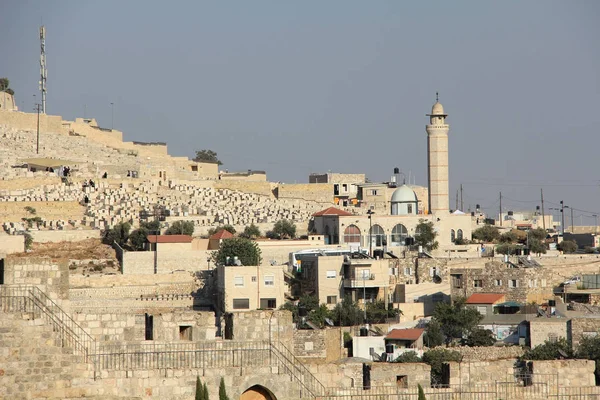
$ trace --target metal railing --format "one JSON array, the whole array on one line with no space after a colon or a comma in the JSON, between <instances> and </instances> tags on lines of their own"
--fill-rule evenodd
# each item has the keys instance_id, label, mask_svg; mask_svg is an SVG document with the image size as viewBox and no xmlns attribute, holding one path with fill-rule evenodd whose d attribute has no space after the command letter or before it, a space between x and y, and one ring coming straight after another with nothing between
<instances>
[{"instance_id":1,"label":"metal railing","mask_svg":"<svg viewBox=\"0 0 600 400\"><path fill-rule=\"evenodd\" d=\"M96 352L96 341L78 324L38 287L26 285L0 285L0 305L3 312L24 312L31 313L36 317L41 317L52 326L53 330L57 333L63 347L72 347L75 353L81 355L86 362L94 362L93 356Z\"/></svg>"},{"instance_id":2,"label":"metal railing","mask_svg":"<svg viewBox=\"0 0 600 400\"><path fill-rule=\"evenodd\" d=\"M320 398L326 395L326 389L322 384L301 361L296 358L293 353L282 344L283 343L275 342L270 345L277 362L277 367L285 369L292 379L296 380L299 384L307 393L312 398L318 397Z\"/></svg>"},{"instance_id":3,"label":"metal railing","mask_svg":"<svg viewBox=\"0 0 600 400\"><path fill-rule=\"evenodd\" d=\"M121 345L101 345L98 350L97 357L98 366L100 370L129 370L172 369L195 368L193 369L231 367L267 367L271 365L270 360L271 349L268 342L227 342L150 343L129 343Z\"/></svg>"}]
</instances>

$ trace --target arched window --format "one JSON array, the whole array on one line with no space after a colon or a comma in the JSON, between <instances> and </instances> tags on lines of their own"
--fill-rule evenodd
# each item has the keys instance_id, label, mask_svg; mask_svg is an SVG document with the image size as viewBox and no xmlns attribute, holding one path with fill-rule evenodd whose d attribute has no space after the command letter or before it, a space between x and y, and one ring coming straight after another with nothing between
<instances>
[{"instance_id":1,"label":"arched window","mask_svg":"<svg viewBox=\"0 0 600 400\"><path fill-rule=\"evenodd\" d=\"M462 229L458 229L457 234L457 238L458 240L462 240L463 238L463 233Z\"/></svg>"},{"instance_id":2,"label":"arched window","mask_svg":"<svg viewBox=\"0 0 600 400\"><path fill-rule=\"evenodd\" d=\"M371 240L373 246L383 246L384 238L385 240L385 235L384 231L382 227L378 225L373 225L370 230Z\"/></svg>"},{"instance_id":3,"label":"arched window","mask_svg":"<svg viewBox=\"0 0 600 400\"><path fill-rule=\"evenodd\" d=\"M361 237L360 238L361 233L360 229L356 226L354 225L350 225L345 229L344 234L344 243L359 243L360 245L360 241Z\"/></svg>"},{"instance_id":4,"label":"arched window","mask_svg":"<svg viewBox=\"0 0 600 400\"><path fill-rule=\"evenodd\" d=\"M406 228L403 224L398 224L393 228L391 236L391 242L392 246L397 246L404 245L406 237L408 237L408 232Z\"/></svg>"},{"instance_id":5,"label":"arched window","mask_svg":"<svg viewBox=\"0 0 600 400\"><path fill-rule=\"evenodd\" d=\"M454 229L451 229L451 241L452 243L455 242L456 238L456 233Z\"/></svg>"}]
</instances>

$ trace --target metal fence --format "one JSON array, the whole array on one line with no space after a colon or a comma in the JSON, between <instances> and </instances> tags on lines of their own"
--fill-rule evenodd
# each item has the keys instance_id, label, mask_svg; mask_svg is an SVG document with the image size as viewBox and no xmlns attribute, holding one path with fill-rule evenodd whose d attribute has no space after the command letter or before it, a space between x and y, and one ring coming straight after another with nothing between
<instances>
[{"instance_id":1,"label":"metal fence","mask_svg":"<svg viewBox=\"0 0 600 400\"><path fill-rule=\"evenodd\" d=\"M200 342L178 343L152 343L113 345L100 345L96 358L99 370L138 370L161 369L176 369L191 368L195 369L227 367L267 367L271 365L271 349L268 342L226 342Z\"/></svg>"}]
</instances>

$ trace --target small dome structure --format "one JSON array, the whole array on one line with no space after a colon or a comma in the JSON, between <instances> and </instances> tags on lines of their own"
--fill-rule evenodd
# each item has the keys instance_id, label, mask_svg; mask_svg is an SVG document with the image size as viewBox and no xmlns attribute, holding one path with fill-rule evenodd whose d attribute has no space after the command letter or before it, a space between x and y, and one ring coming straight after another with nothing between
<instances>
[{"instance_id":1,"label":"small dome structure","mask_svg":"<svg viewBox=\"0 0 600 400\"><path fill-rule=\"evenodd\" d=\"M431 115L435 116L436 115L445 115L444 113L444 109L441 103L437 102L432 106L432 110Z\"/></svg>"},{"instance_id":2,"label":"small dome structure","mask_svg":"<svg viewBox=\"0 0 600 400\"><path fill-rule=\"evenodd\" d=\"M417 213L418 199L414 191L410 187L406 185L402 185L397 189L393 192L391 199L391 215L416 215Z\"/></svg>"}]
</instances>

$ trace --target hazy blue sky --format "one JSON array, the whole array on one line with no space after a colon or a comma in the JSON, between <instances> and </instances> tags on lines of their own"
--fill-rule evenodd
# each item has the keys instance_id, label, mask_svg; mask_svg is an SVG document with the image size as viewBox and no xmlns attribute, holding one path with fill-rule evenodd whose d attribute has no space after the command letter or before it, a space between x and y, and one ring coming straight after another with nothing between
<instances>
[{"instance_id":1,"label":"hazy blue sky","mask_svg":"<svg viewBox=\"0 0 600 400\"><path fill-rule=\"evenodd\" d=\"M264 169L271 181L306 182L311 172L364 172L373 181L387 180L395 166L416 176L416 184L426 185L426 118L438 90L450 124L450 177L451 209L458 186L463 183L465 208L479 203L489 211L498 211L498 192L503 191L505 209L534 209L543 186L548 208L563 200L577 209L600 213L599 139L600 131L600 3L596 1L350 1L80 1L0 1L0 75L9 77L19 105L31 111L40 73L38 27L42 18L47 28L48 112L71 119L86 113L107 128L111 123L111 102L115 103L115 127L124 131L126 140L168 142L170 154L192 156L195 149L214 149L229 170ZM583 213L575 211L577 225Z\"/></svg>"}]
</instances>

